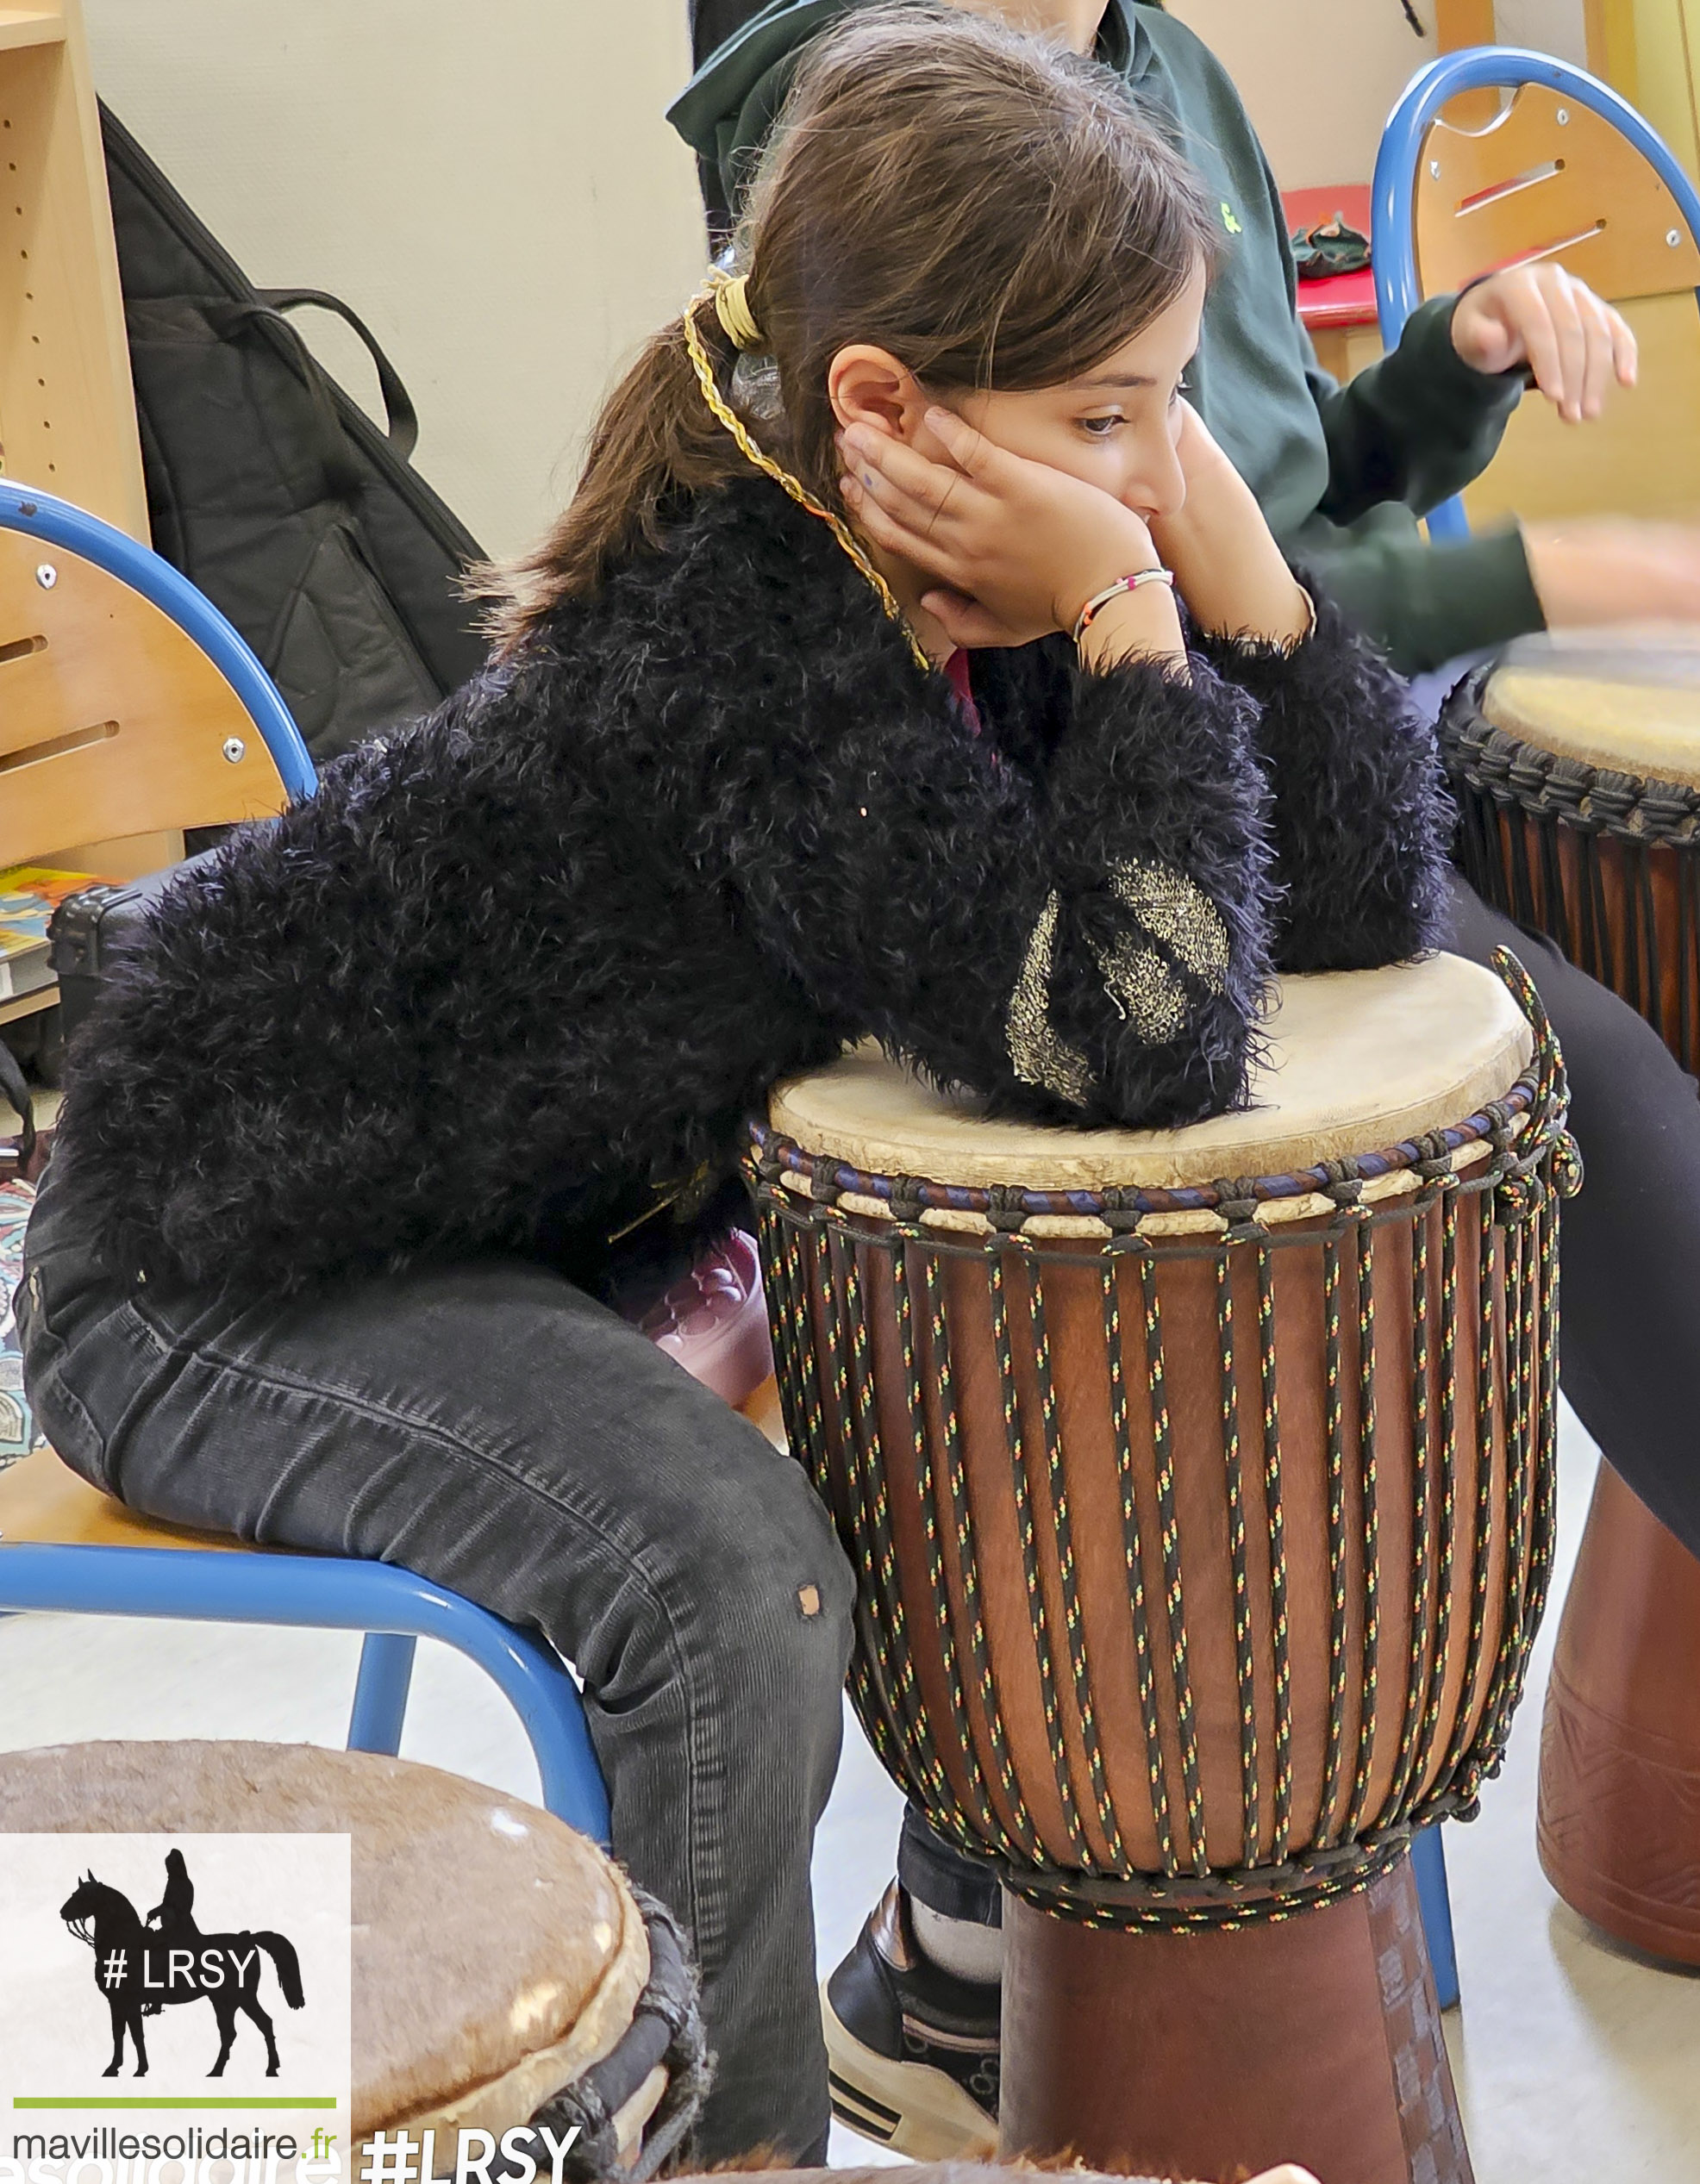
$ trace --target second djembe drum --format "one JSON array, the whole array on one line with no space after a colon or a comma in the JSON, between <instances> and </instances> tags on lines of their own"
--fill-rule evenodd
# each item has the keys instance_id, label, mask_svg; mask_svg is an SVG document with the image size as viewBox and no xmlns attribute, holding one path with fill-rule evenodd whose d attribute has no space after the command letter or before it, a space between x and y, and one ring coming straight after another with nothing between
<instances>
[{"instance_id":1,"label":"second djembe drum","mask_svg":"<svg viewBox=\"0 0 1700 2184\"><path fill-rule=\"evenodd\" d=\"M1463 819L1463 863L1478 892L1516 919L1547 933L1569 958L1646 1015L1686 1070L1700 1069L1700 643L1691 631L1650 629L1527 639L1459 686L1442 718L1441 739ZM1543 1725L1538 1839L1543 1869L1570 1905L1627 1942L1675 1961L1700 1964L1700 1704L1691 1666L1700 1644L1700 1564L1608 1467L1603 1465L1559 1628Z\"/></svg>"},{"instance_id":2,"label":"second djembe drum","mask_svg":"<svg viewBox=\"0 0 1700 2184\"><path fill-rule=\"evenodd\" d=\"M1474 1809L1479 1782L1497 1766L1542 1603L1553 1539L1557 1204L1570 1176L1560 1064L1528 983L1446 958L1396 970L1289 982L1249 1110L1176 1133L1048 1131L984 1119L866 1050L776 1092L752 1159L789 1438L828 1502L859 1578L853 1699L886 1769L941 1834L997 1869L1007 1888L1002 2151L1072 2154L1109 2169L1209 2176L1291 2158L1350 2184L1442 2184L1469 2176L1407 1856L1414 1827Z\"/></svg>"}]
</instances>

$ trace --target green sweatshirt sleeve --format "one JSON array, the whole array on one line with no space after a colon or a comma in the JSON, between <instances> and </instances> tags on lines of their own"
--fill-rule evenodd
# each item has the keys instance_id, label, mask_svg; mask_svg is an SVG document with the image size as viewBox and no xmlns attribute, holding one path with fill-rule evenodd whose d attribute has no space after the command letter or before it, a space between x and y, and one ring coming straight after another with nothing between
<instances>
[{"instance_id":1,"label":"green sweatshirt sleeve","mask_svg":"<svg viewBox=\"0 0 1700 2184\"><path fill-rule=\"evenodd\" d=\"M1328 483L1320 511L1335 523L1348 525L1378 502L1396 499L1422 515L1472 483L1491 462L1524 389L1522 369L1491 375L1478 372L1459 358L1450 334L1456 296L1432 297L1410 315L1397 346L1341 387L1311 360L1306 371L1329 452Z\"/></svg>"},{"instance_id":2,"label":"green sweatshirt sleeve","mask_svg":"<svg viewBox=\"0 0 1700 2184\"><path fill-rule=\"evenodd\" d=\"M1493 647L1545 625L1522 538L1516 528L1432 544L1417 530L1403 507L1383 507L1344 530L1318 516L1282 542L1291 557L1314 573L1328 592L1386 652L1395 668L1408 675L1428 672L1460 656Z\"/></svg>"}]
</instances>

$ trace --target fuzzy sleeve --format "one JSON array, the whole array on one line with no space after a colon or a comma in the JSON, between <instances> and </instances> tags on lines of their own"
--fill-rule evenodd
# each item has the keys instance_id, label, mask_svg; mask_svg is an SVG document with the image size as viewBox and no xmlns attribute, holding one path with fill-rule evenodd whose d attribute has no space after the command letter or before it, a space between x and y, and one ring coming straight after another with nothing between
<instances>
[{"instance_id":1,"label":"fuzzy sleeve","mask_svg":"<svg viewBox=\"0 0 1700 2184\"><path fill-rule=\"evenodd\" d=\"M1253 694L1261 710L1257 740L1271 779L1279 895L1272 933L1276 967L1286 973L1375 967L1418 955L1442 939L1447 853L1453 816L1433 730L1412 711L1406 686L1328 599L1317 592L1316 628L1289 654L1272 646L1215 638L1195 639L1221 673Z\"/></svg>"},{"instance_id":2,"label":"fuzzy sleeve","mask_svg":"<svg viewBox=\"0 0 1700 2184\"><path fill-rule=\"evenodd\" d=\"M1178 1125L1231 1107L1243 1097L1253 1026L1268 970L1266 791L1253 746L1255 707L1198 660L1190 682L1144 662L1072 677L1066 728L1042 773L1000 755L955 714L940 677L918 695L907 662L886 675L884 690L816 681L804 691L768 784L755 783L732 846L736 885L766 957L828 1018L912 1058L936 1081L972 1086L1004 1110L1071 1121Z\"/></svg>"}]
</instances>

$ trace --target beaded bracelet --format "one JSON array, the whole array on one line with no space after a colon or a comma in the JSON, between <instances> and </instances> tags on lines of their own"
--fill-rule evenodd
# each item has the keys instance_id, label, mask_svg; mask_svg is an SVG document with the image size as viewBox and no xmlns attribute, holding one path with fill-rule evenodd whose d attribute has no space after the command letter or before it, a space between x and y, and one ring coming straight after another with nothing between
<instances>
[{"instance_id":1,"label":"beaded bracelet","mask_svg":"<svg viewBox=\"0 0 1700 2184\"><path fill-rule=\"evenodd\" d=\"M1173 572L1166 568L1159 566L1141 570L1119 579L1088 600L1075 623L1072 640L1078 646L1092 621L1105 605L1124 593L1132 593L1148 583L1160 583L1172 590L1175 581Z\"/></svg>"}]
</instances>

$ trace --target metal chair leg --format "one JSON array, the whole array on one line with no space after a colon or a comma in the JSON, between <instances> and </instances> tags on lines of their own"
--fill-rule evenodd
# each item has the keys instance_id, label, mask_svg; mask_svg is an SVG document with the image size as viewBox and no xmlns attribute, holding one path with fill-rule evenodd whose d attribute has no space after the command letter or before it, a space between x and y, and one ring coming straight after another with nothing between
<instances>
[{"instance_id":1,"label":"metal chair leg","mask_svg":"<svg viewBox=\"0 0 1700 2184\"><path fill-rule=\"evenodd\" d=\"M417 1643L415 1638L372 1631L364 1638L347 1737L347 1749L394 1756L399 1750Z\"/></svg>"},{"instance_id":2,"label":"metal chair leg","mask_svg":"<svg viewBox=\"0 0 1700 2184\"><path fill-rule=\"evenodd\" d=\"M22 1543L0 1544L0 1610L42 1610L314 1628L341 1628L401 1638L433 1637L455 1648L482 1667L513 1704L532 1744L546 1808L603 1845L609 1840L609 1807L577 1686L563 1664L543 1646L457 1594L393 1565L310 1556Z\"/></svg>"},{"instance_id":3,"label":"metal chair leg","mask_svg":"<svg viewBox=\"0 0 1700 2184\"><path fill-rule=\"evenodd\" d=\"M1416 1832L1412 1844L1412 1863L1417 1884L1422 1915L1441 2008L1446 2010L1459 2005L1460 1991L1441 1823Z\"/></svg>"}]
</instances>

